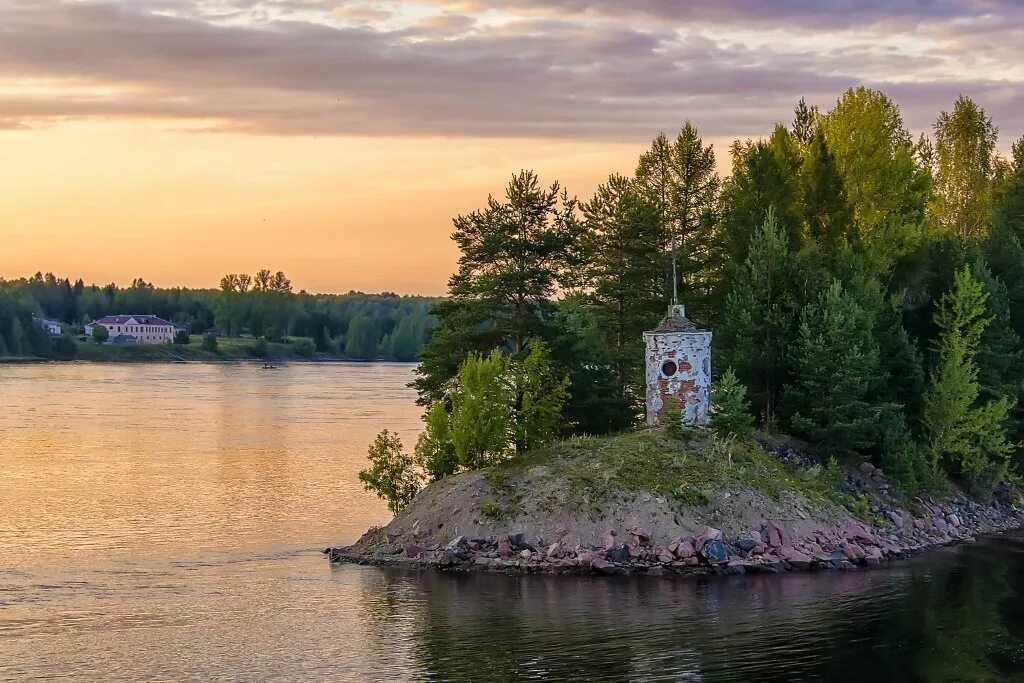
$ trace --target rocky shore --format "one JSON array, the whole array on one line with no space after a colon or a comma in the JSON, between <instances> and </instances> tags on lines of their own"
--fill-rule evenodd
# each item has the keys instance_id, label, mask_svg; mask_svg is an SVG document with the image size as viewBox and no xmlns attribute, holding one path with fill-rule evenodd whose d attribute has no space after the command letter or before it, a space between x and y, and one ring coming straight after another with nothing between
<instances>
[{"instance_id":1,"label":"rocky shore","mask_svg":"<svg viewBox=\"0 0 1024 683\"><path fill-rule=\"evenodd\" d=\"M772 496L728 482L701 504L681 505L678 500L655 491L626 491L612 485L606 498L585 507L563 488L568 485L551 467L535 467L518 475L518 480L497 486L485 475L470 472L430 485L407 509L387 526L371 529L352 546L325 548L330 561L455 571L479 571L507 573L689 575L765 573L816 570L848 570L878 566L929 549L973 541L975 537L1019 528L1024 520L1024 504L1016 487L1004 484L989 503L980 503L959 492L943 500L916 497L897 506L884 473L867 463L847 474L847 487L854 492L864 514L855 516L849 509L787 489ZM800 470L799 456L788 450L780 459Z\"/></svg>"}]
</instances>

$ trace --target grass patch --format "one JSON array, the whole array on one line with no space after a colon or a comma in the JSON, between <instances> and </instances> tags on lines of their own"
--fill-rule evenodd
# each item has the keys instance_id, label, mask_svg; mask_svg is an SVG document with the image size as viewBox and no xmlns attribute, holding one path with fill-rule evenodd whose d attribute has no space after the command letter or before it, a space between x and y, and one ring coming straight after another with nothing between
<instances>
[{"instance_id":1,"label":"grass patch","mask_svg":"<svg viewBox=\"0 0 1024 683\"><path fill-rule=\"evenodd\" d=\"M691 434L685 443L671 436L664 430L645 430L612 437L579 437L556 442L499 465L488 468L484 473L499 492L508 488L509 479L538 466L547 467L552 477L566 481L569 489L586 503L600 502L616 491L646 492L676 499L682 504L697 505L708 503L718 491L747 488L759 490L776 500L783 491L796 491L817 502L839 503L838 494L830 477L821 471L799 472L782 463L752 440L741 440L700 433Z\"/></svg>"}]
</instances>

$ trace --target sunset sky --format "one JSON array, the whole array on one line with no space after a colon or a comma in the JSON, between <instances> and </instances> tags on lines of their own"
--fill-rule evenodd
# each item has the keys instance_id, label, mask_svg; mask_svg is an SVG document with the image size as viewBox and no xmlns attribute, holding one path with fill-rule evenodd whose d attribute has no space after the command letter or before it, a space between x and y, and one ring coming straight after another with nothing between
<instances>
[{"instance_id":1,"label":"sunset sky","mask_svg":"<svg viewBox=\"0 0 1024 683\"><path fill-rule=\"evenodd\" d=\"M847 86L862 84L883 89L899 102L909 128L922 131L963 92L982 104L1000 128L1000 149L1024 133L1024 5L1018 0L945 1L821 0L678 2L674 0L420 0L400 2L325 0L134 0L110 1L0 0L0 278L48 271L101 283L142 277L159 285L214 286L224 272L282 269L298 288L316 291L381 290L441 294L457 255L449 240L452 216L479 206L520 168L532 168L584 198L611 172L632 172L636 156L658 130L674 131L689 118L718 149L721 171L731 139L765 134L776 121L788 121L799 96L827 109Z\"/></svg>"}]
</instances>

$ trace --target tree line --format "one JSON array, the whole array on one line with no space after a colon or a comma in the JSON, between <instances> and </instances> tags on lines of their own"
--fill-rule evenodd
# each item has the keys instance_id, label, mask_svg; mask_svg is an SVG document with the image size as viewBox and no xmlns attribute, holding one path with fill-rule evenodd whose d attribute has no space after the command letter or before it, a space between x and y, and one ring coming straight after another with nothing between
<instances>
[{"instance_id":1,"label":"tree line","mask_svg":"<svg viewBox=\"0 0 1024 683\"><path fill-rule=\"evenodd\" d=\"M259 271L253 275L226 275L219 289L158 288L138 277L128 287L85 285L81 279L60 278L51 273L13 280L0 280L0 356L55 356L55 346L33 319L48 318L65 323L70 336L80 332L84 325L107 314L153 314L168 320L196 335L217 326L230 336L246 335L276 343L289 338L309 338L317 351L357 359L414 360L423 349L435 321L429 312L434 300L428 297L402 296L393 293L367 294L355 291L340 295L294 292L288 278L281 272Z\"/></svg>"},{"instance_id":2,"label":"tree line","mask_svg":"<svg viewBox=\"0 0 1024 683\"><path fill-rule=\"evenodd\" d=\"M455 218L453 238L462 253L447 294L433 309L439 323L423 355L415 384L425 412L427 446L406 457L390 434L374 443L367 483L373 489L391 473L418 467L422 478L437 478L429 466L439 413L447 413L450 429L461 393L477 391L465 378L497 348L515 366L541 346L554 378L566 382L558 422L542 436L615 432L642 424L644 395L642 332L654 328L675 292L695 322L714 330L715 390L727 372L731 411L746 404L758 428L802 437L825 458L875 461L909 492L937 487L950 476L980 490L991 490L1021 458L1024 301L1024 138L1013 144L1010 159L997 154L997 128L979 105L964 95L938 116L931 133L914 137L904 125L898 105L883 92L860 87L846 91L827 112L799 101L789 125L778 124L761 139L736 140L730 148L731 175L718 175L714 150L688 121L674 137L660 133L639 157L633 175L612 174L586 202L572 196L556 182L546 186L532 170L515 174L502 197L489 197L484 208ZM491 450L498 459L515 453L515 420L500 436L507 446ZM449 441L473 439L484 422L477 418ZM519 390L509 401L513 417L529 393ZM747 424L743 416L731 415L731 424ZM454 468L480 464L466 459Z\"/></svg>"}]
</instances>

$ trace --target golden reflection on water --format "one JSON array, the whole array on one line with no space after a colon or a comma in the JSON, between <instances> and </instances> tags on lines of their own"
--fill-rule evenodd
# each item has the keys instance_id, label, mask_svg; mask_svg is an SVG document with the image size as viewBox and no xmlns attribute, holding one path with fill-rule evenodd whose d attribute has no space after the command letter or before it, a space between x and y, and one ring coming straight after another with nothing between
<instances>
[{"instance_id":1,"label":"golden reflection on water","mask_svg":"<svg viewBox=\"0 0 1024 683\"><path fill-rule=\"evenodd\" d=\"M300 547L355 539L367 526L387 520L386 506L360 486L356 474L365 463L365 447L383 426L398 430L410 443L419 429L419 412L408 384L414 367L400 364L292 364L271 372L246 364L157 364L117 365L77 363L73 364L0 365L0 555L5 565L27 566L64 557L85 562L122 555L183 550Z\"/></svg>"}]
</instances>

